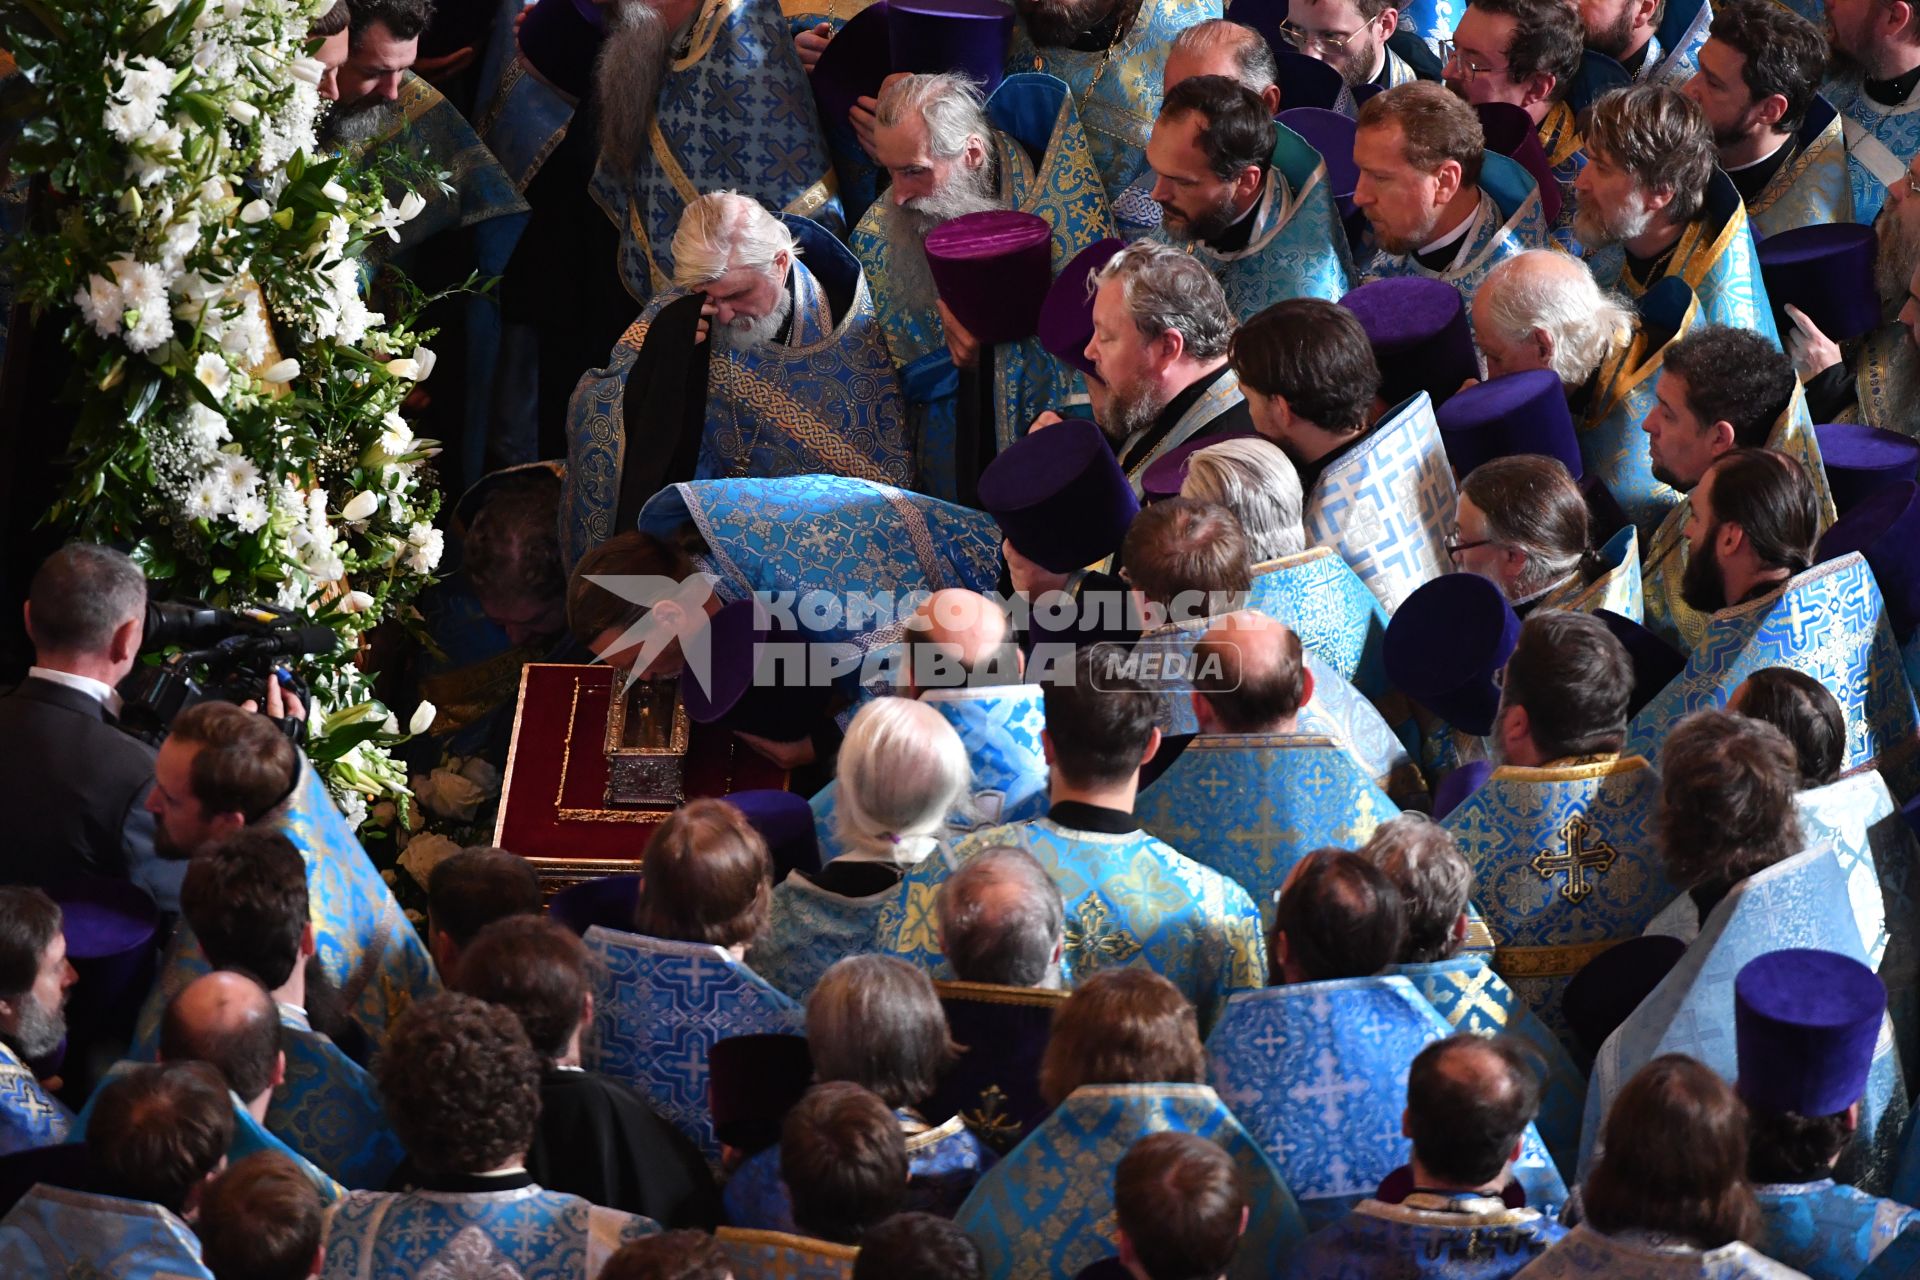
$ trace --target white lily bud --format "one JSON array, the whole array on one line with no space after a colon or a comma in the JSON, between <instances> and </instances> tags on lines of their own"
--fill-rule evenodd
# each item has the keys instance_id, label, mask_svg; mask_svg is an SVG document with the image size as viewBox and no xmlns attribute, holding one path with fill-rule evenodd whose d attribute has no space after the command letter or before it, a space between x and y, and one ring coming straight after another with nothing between
<instances>
[{"instance_id":1,"label":"white lily bud","mask_svg":"<svg viewBox=\"0 0 1920 1280\"><path fill-rule=\"evenodd\" d=\"M263 382L284 384L290 382L299 375L301 366L298 360L293 358L284 358L260 372L260 378Z\"/></svg>"},{"instance_id":2,"label":"white lily bud","mask_svg":"<svg viewBox=\"0 0 1920 1280\"><path fill-rule=\"evenodd\" d=\"M366 592L358 590L350 590L342 597L340 602L342 610L347 613L354 614L363 613L372 607L374 603L374 597Z\"/></svg>"},{"instance_id":3,"label":"white lily bud","mask_svg":"<svg viewBox=\"0 0 1920 1280\"><path fill-rule=\"evenodd\" d=\"M251 125L257 121L260 114L259 109L252 104L240 99L232 99L226 105L226 114L242 125Z\"/></svg>"},{"instance_id":4,"label":"white lily bud","mask_svg":"<svg viewBox=\"0 0 1920 1280\"><path fill-rule=\"evenodd\" d=\"M409 358L395 358L386 362L385 367L388 373L397 378L401 378L417 382L421 376L419 364L414 360Z\"/></svg>"},{"instance_id":5,"label":"white lily bud","mask_svg":"<svg viewBox=\"0 0 1920 1280\"><path fill-rule=\"evenodd\" d=\"M289 65L289 71L296 79L317 87L325 74L325 66L319 60L304 55L293 58Z\"/></svg>"},{"instance_id":6,"label":"white lily bud","mask_svg":"<svg viewBox=\"0 0 1920 1280\"><path fill-rule=\"evenodd\" d=\"M239 212L239 220L246 225L256 225L267 220L272 214L272 209L265 200L256 198L245 205Z\"/></svg>"},{"instance_id":7,"label":"white lily bud","mask_svg":"<svg viewBox=\"0 0 1920 1280\"><path fill-rule=\"evenodd\" d=\"M360 523L371 517L377 509L380 499L376 492L369 490L357 494L344 505L340 516L349 523Z\"/></svg>"},{"instance_id":8,"label":"white lily bud","mask_svg":"<svg viewBox=\"0 0 1920 1280\"><path fill-rule=\"evenodd\" d=\"M418 704L409 721L408 732L412 735L420 735L428 732L437 715L437 709L432 702L424 700Z\"/></svg>"},{"instance_id":9,"label":"white lily bud","mask_svg":"<svg viewBox=\"0 0 1920 1280\"><path fill-rule=\"evenodd\" d=\"M348 198L348 192L336 182L330 181L322 186L322 194L337 204L344 204Z\"/></svg>"}]
</instances>

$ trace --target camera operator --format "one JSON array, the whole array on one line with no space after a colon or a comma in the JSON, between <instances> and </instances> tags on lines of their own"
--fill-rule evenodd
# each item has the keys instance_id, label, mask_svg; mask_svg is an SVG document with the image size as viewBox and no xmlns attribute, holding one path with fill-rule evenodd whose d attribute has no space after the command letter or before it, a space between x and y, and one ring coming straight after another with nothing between
<instances>
[{"instance_id":1,"label":"camera operator","mask_svg":"<svg viewBox=\"0 0 1920 1280\"><path fill-rule=\"evenodd\" d=\"M210 700L190 706L175 717L153 763L154 786L146 798L146 808L156 821L155 847L164 858L187 859L241 829L276 818L293 794L301 766L297 749L276 721L304 717L299 698L270 678L264 716L253 701L240 705Z\"/></svg>"},{"instance_id":2,"label":"camera operator","mask_svg":"<svg viewBox=\"0 0 1920 1280\"><path fill-rule=\"evenodd\" d=\"M156 857L154 820L145 803L154 775L155 750L118 728L121 705L115 687L134 665L143 637L146 584L142 571L127 556L105 547L75 543L61 548L43 563L31 583L24 619L38 659L23 682L0 700L0 810L8 814L11 830L0 850L0 882L42 886L82 874L129 879L147 889L165 911L176 911L184 865Z\"/></svg>"}]
</instances>

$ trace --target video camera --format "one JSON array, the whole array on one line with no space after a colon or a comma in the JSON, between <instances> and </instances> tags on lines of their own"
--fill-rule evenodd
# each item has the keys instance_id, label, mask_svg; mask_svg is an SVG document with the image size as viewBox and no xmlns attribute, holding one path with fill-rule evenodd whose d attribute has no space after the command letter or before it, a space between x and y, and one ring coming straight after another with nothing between
<instances>
[{"instance_id":1,"label":"video camera","mask_svg":"<svg viewBox=\"0 0 1920 1280\"><path fill-rule=\"evenodd\" d=\"M199 602L149 601L146 611L142 654L166 654L158 663L142 662L121 682L122 724L138 735L158 740L181 710L204 701L242 702L252 699L264 703L266 683L284 656L330 653L338 646L335 632L320 626L296 626L287 612L262 604L224 610ZM308 701L307 686L296 678L282 683Z\"/></svg>"}]
</instances>

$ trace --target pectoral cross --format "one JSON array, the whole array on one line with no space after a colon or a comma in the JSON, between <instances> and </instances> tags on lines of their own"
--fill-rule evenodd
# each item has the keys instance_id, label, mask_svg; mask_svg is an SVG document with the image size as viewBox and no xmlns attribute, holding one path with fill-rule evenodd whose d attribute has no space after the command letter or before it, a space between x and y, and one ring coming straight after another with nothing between
<instances>
[{"instance_id":1,"label":"pectoral cross","mask_svg":"<svg viewBox=\"0 0 1920 1280\"><path fill-rule=\"evenodd\" d=\"M1560 895L1571 903L1580 903L1596 886L1587 879L1587 871L1592 870L1603 876L1617 857L1617 850L1596 836L1583 814L1575 813L1558 830L1559 847L1542 850L1531 862L1532 868L1546 880L1564 872L1569 878L1559 889Z\"/></svg>"}]
</instances>

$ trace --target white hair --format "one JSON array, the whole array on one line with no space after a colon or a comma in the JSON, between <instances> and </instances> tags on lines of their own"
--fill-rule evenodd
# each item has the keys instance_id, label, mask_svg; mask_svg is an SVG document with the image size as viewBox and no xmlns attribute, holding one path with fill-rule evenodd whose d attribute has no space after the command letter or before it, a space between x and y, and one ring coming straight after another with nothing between
<instances>
[{"instance_id":1,"label":"white hair","mask_svg":"<svg viewBox=\"0 0 1920 1280\"><path fill-rule=\"evenodd\" d=\"M894 861L919 860L931 852L931 841L919 841L920 849L906 842L939 835L959 798L971 782L971 769L965 746L949 722L932 706L904 697L880 697L862 708L853 718L839 753L836 770L835 829L842 852L882 853Z\"/></svg>"},{"instance_id":2,"label":"white hair","mask_svg":"<svg viewBox=\"0 0 1920 1280\"><path fill-rule=\"evenodd\" d=\"M1512 256L1490 272L1474 298L1474 321L1494 329L1506 342L1525 341L1536 328L1544 330L1555 340L1550 369L1568 386L1578 386L1588 378L1610 352L1632 339L1633 311L1625 300L1600 288L1586 264L1564 253L1541 248Z\"/></svg>"},{"instance_id":3,"label":"white hair","mask_svg":"<svg viewBox=\"0 0 1920 1280\"><path fill-rule=\"evenodd\" d=\"M778 257L784 251L791 261L799 252L797 239L787 226L755 200L733 191L724 190L701 195L684 209L671 242L675 286L688 290L716 280L735 267L750 267L773 275Z\"/></svg>"},{"instance_id":4,"label":"white hair","mask_svg":"<svg viewBox=\"0 0 1920 1280\"><path fill-rule=\"evenodd\" d=\"M1191 455L1179 496L1222 505L1238 519L1247 537L1251 556L1256 564L1299 553L1307 544L1302 521L1303 501L1302 488L1294 465L1280 448L1261 437L1236 437L1204 448Z\"/></svg>"},{"instance_id":5,"label":"white hair","mask_svg":"<svg viewBox=\"0 0 1920 1280\"><path fill-rule=\"evenodd\" d=\"M970 138L978 138L991 154L991 126L986 114L980 89L970 78L954 73L909 75L888 85L878 96L875 113L876 125L896 128L911 114L917 114L927 128L929 150L936 159L947 159L962 154Z\"/></svg>"}]
</instances>

